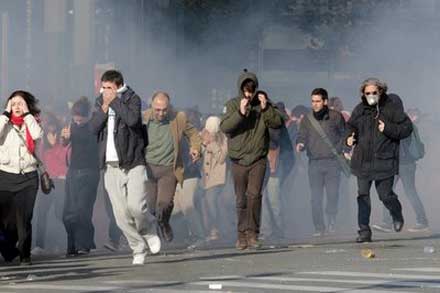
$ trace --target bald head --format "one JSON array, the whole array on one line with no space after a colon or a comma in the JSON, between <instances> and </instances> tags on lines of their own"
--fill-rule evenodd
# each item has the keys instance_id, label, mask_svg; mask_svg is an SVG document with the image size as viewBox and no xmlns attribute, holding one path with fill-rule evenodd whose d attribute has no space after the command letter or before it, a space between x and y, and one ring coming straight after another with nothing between
<instances>
[{"instance_id":1,"label":"bald head","mask_svg":"<svg viewBox=\"0 0 440 293\"><path fill-rule=\"evenodd\" d=\"M159 121L160 121L164 120L167 116L170 100L169 96L167 93L163 92L157 92L153 95L152 100L152 106L154 114L154 118Z\"/></svg>"}]
</instances>

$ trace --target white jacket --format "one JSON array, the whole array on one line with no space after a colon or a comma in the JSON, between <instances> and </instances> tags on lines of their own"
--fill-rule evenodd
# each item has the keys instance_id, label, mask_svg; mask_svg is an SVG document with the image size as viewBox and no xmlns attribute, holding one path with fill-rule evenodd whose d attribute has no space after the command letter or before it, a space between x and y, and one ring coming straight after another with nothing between
<instances>
[{"instance_id":1,"label":"white jacket","mask_svg":"<svg viewBox=\"0 0 440 293\"><path fill-rule=\"evenodd\" d=\"M5 172L17 174L31 172L37 170L37 162L33 155L30 154L25 144L26 138L26 126L29 130L30 134L34 141L37 148L39 141L43 135L43 131L40 125L32 115L26 115L24 118L24 123L21 128L18 127L9 122L9 118L5 115L0 115L0 170ZM13 127L19 131L19 133L13 129ZM20 134L22 138L19 137Z\"/></svg>"}]
</instances>

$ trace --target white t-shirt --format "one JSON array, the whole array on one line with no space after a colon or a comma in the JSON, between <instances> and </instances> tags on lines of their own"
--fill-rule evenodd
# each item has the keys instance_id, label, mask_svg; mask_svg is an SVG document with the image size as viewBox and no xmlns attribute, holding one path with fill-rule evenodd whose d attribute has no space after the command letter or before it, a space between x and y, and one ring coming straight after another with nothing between
<instances>
[{"instance_id":1,"label":"white t-shirt","mask_svg":"<svg viewBox=\"0 0 440 293\"><path fill-rule=\"evenodd\" d=\"M106 162L119 162L119 160L115 145L114 137L115 119L115 113L113 109L109 107L108 112L107 131L106 157Z\"/></svg>"}]
</instances>

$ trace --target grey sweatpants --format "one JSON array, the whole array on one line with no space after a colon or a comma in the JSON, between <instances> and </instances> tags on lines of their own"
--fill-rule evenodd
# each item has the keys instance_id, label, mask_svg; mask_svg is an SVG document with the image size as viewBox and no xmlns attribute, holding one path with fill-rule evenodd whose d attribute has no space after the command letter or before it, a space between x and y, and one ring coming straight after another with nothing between
<instances>
[{"instance_id":1,"label":"grey sweatpants","mask_svg":"<svg viewBox=\"0 0 440 293\"><path fill-rule=\"evenodd\" d=\"M126 238L134 254L138 254L145 253L148 248L145 240L148 236L157 234L155 217L147 210L146 192L146 171L145 166L137 166L127 171L113 165L107 164L104 173L104 185L108 193L117 224Z\"/></svg>"}]
</instances>

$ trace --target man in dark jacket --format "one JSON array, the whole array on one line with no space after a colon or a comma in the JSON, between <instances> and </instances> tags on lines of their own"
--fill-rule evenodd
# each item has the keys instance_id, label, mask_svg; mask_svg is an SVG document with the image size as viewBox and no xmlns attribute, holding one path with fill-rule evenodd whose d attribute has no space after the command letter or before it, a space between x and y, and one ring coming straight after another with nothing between
<instances>
[{"instance_id":1,"label":"man in dark jacket","mask_svg":"<svg viewBox=\"0 0 440 293\"><path fill-rule=\"evenodd\" d=\"M230 100L226 104L224 114L221 121L220 128L228 137L228 153L232 163L232 171L236 196L236 202L238 225L238 239L236 247L241 250L248 248L258 248L259 244L258 239L260 224L261 205L262 197L261 193L266 167L266 158L269 147L269 128L280 128L283 122L281 115L272 104L265 93L257 90L258 82L256 75L246 71L239 76L238 84L239 96Z\"/></svg>"},{"instance_id":2,"label":"man in dark jacket","mask_svg":"<svg viewBox=\"0 0 440 293\"><path fill-rule=\"evenodd\" d=\"M351 160L352 173L357 177L358 187L358 215L359 235L356 242L371 242L371 231L369 223L371 211L370 190L373 180L380 199L389 211L393 220L394 230L398 232L402 229L404 221L402 213L402 208L397 196L393 191L394 176L398 174L399 164L399 150L400 140L409 136L412 131L412 123L404 112L402 103L394 100L387 95L387 87L385 83L375 78L369 78L363 82L360 89L362 101L356 106L348 123L346 142L348 146L355 146Z\"/></svg>"},{"instance_id":3,"label":"man in dark jacket","mask_svg":"<svg viewBox=\"0 0 440 293\"><path fill-rule=\"evenodd\" d=\"M146 165L144 153L145 142L142 130L141 107L141 100L132 89L125 85L122 74L114 70L109 70L101 77L102 93L96 100L95 107L90 123L93 131L98 137L100 168L104 170L104 185L109 195L116 221L126 238L133 252L133 265L144 265L147 252L147 245L152 253L159 253L161 244L155 228L155 219L148 210L146 196Z\"/></svg>"},{"instance_id":4,"label":"man in dark jacket","mask_svg":"<svg viewBox=\"0 0 440 293\"><path fill-rule=\"evenodd\" d=\"M315 231L314 236L322 236L326 231L326 227L322 211L324 188L326 189L327 203L326 210L328 226L328 232L334 232L336 215L338 210L339 189L340 181L341 167L334 153L331 148L325 141L319 130L312 124L316 121L319 125L338 153L342 153L342 144L345 133L345 122L343 116L339 112L329 109L327 105L328 101L328 94L326 90L322 88L316 88L311 92L312 109L313 111L306 116L301 123L296 143L296 149L298 152L306 150L309 160L309 182L311 190L311 196L312 214Z\"/></svg>"}]
</instances>

